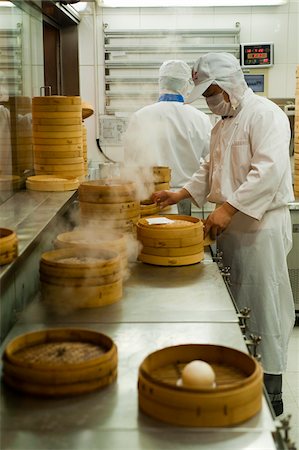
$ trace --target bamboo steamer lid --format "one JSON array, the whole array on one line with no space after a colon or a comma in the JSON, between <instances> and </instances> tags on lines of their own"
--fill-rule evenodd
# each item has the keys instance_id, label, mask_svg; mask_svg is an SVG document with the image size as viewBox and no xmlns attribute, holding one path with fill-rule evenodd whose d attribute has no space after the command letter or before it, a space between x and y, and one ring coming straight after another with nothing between
<instances>
[{"instance_id":1,"label":"bamboo steamer lid","mask_svg":"<svg viewBox=\"0 0 299 450\"><path fill-rule=\"evenodd\" d=\"M108 336L91 330L68 328L60 328L36 331L19 336L10 342L5 349L3 356L3 377L5 382L15 389L35 395L54 396L77 395L99 389L110 384L115 381L117 374L117 349L114 343Z\"/></svg>"},{"instance_id":2,"label":"bamboo steamer lid","mask_svg":"<svg viewBox=\"0 0 299 450\"><path fill-rule=\"evenodd\" d=\"M162 349L148 355L139 367L138 387L139 407L144 413L160 421L180 426L199 427L219 427L235 425L251 418L260 411L262 403L263 375L261 367L255 359L244 353L234 349L216 345L194 344L187 344ZM216 375L216 387L198 389L177 385L177 381L185 365L194 360L203 360L211 365Z\"/></svg>"},{"instance_id":3,"label":"bamboo steamer lid","mask_svg":"<svg viewBox=\"0 0 299 450\"><path fill-rule=\"evenodd\" d=\"M134 183L128 182L123 182L123 184L120 180L106 179L101 180L94 180L81 183L79 189L79 202L96 203L119 203L136 202L136 187Z\"/></svg>"},{"instance_id":4,"label":"bamboo steamer lid","mask_svg":"<svg viewBox=\"0 0 299 450\"><path fill-rule=\"evenodd\" d=\"M92 105L84 101L82 101L82 118L83 120L89 117L94 114L94 109Z\"/></svg>"},{"instance_id":5,"label":"bamboo steamer lid","mask_svg":"<svg viewBox=\"0 0 299 450\"><path fill-rule=\"evenodd\" d=\"M72 177L67 178L63 176L49 175L38 175L32 176L27 178L26 183L26 188L30 190L43 191L61 191L76 190L79 185L79 179Z\"/></svg>"},{"instance_id":6,"label":"bamboo steamer lid","mask_svg":"<svg viewBox=\"0 0 299 450\"><path fill-rule=\"evenodd\" d=\"M18 241L16 233L12 230L5 228L0 228L0 265L3 265L8 264L14 260L18 255Z\"/></svg>"}]
</instances>

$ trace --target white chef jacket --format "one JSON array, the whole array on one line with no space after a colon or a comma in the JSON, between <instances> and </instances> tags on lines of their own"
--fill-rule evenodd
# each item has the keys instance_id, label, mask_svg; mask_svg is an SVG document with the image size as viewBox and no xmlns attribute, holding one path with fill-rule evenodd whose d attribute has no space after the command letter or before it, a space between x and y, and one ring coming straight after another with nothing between
<instances>
[{"instance_id":1,"label":"white chef jacket","mask_svg":"<svg viewBox=\"0 0 299 450\"><path fill-rule=\"evenodd\" d=\"M217 240L217 245L223 253L223 263L231 268L231 289L239 308L246 306L252 309L249 323L249 332L261 336L262 340L258 350L262 356L262 364L266 373L279 374L285 370L287 359L287 345L295 319L293 298L289 278L286 257L292 246L292 235L290 215L287 203L294 199L293 195L289 154L290 129L287 117L279 107L267 99L257 96L248 87L236 116L219 121L212 130L210 157L192 178L184 187L190 192L194 201L201 206L206 200L217 203L227 201L239 210L233 217L230 224Z\"/></svg>"},{"instance_id":2,"label":"white chef jacket","mask_svg":"<svg viewBox=\"0 0 299 450\"><path fill-rule=\"evenodd\" d=\"M146 106L132 115L127 129L123 137L124 151L124 160L126 164L132 164L142 166L167 166L171 168L171 187L182 187L199 167L201 161L209 152L211 124L207 115L192 106L176 101L161 101L154 104Z\"/></svg>"}]
</instances>

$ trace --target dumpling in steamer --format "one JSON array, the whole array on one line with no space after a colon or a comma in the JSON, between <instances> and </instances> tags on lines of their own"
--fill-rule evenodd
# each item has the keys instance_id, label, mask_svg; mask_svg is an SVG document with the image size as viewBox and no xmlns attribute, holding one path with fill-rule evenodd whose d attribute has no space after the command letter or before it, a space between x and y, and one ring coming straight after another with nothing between
<instances>
[{"instance_id":1,"label":"dumpling in steamer","mask_svg":"<svg viewBox=\"0 0 299 450\"><path fill-rule=\"evenodd\" d=\"M215 379L215 373L211 365L204 361L198 360L193 360L185 366L182 371L182 375L181 382L177 384L187 387L194 388L213 388L216 386Z\"/></svg>"}]
</instances>

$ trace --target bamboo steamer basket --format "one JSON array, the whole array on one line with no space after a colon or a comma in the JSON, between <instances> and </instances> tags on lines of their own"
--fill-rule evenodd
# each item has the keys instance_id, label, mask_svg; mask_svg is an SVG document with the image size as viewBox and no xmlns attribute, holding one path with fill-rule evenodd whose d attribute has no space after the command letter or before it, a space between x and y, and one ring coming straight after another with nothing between
<instances>
[{"instance_id":1,"label":"bamboo steamer basket","mask_svg":"<svg viewBox=\"0 0 299 450\"><path fill-rule=\"evenodd\" d=\"M12 230L5 228L0 228L0 265L3 265L8 264L14 260L18 255L18 241L16 233Z\"/></svg>"},{"instance_id":2,"label":"bamboo steamer basket","mask_svg":"<svg viewBox=\"0 0 299 450\"><path fill-rule=\"evenodd\" d=\"M153 169L154 178L154 182L159 184L160 183L165 183L165 182L169 183L171 179L171 170L169 167L161 166L154 166Z\"/></svg>"},{"instance_id":3,"label":"bamboo steamer basket","mask_svg":"<svg viewBox=\"0 0 299 450\"><path fill-rule=\"evenodd\" d=\"M262 402L263 376L261 367L257 361L247 354L231 348L216 345L194 344L187 344L162 349L147 356L140 366L138 382L139 408L146 414L158 420L178 426L195 427L223 427L236 425L249 419L260 411ZM198 389L176 385L184 365L194 360L203 360L211 365L216 375L216 387Z\"/></svg>"},{"instance_id":4,"label":"bamboo steamer basket","mask_svg":"<svg viewBox=\"0 0 299 450\"><path fill-rule=\"evenodd\" d=\"M76 190L79 185L79 180L73 177L69 177L52 175L38 175L32 176L27 178L26 183L26 188L30 190L43 191L61 191Z\"/></svg>"},{"instance_id":5,"label":"bamboo steamer basket","mask_svg":"<svg viewBox=\"0 0 299 450\"><path fill-rule=\"evenodd\" d=\"M160 210L160 209L157 203L154 202L154 203L150 200L144 200L140 202L140 213L141 217L154 215L158 213Z\"/></svg>"},{"instance_id":6,"label":"bamboo steamer basket","mask_svg":"<svg viewBox=\"0 0 299 450\"><path fill-rule=\"evenodd\" d=\"M36 395L55 397L82 394L102 388L114 382L117 376L117 349L113 341L107 335L91 330L67 328L41 330L21 335L11 341L5 349L3 356L3 378L6 383L17 390Z\"/></svg>"},{"instance_id":7,"label":"bamboo steamer basket","mask_svg":"<svg viewBox=\"0 0 299 450\"><path fill-rule=\"evenodd\" d=\"M84 251L93 249L96 250L109 249L118 253L121 259L121 265L123 270L127 268L128 261L127 252L127 240L125 235L121 233L111 232L104 234L97 229L86 228L88 229L75 230L59 234L54 241L54 245L56 249L62 248L73 247L78 248Z\"/></svg>"},{"instance_id":8,"label":"bamboo steamer basket","mask_svg":"<svg viewBox=\"0 0 299 450\"><path fill-rule=\"evenodd\" d=\"M36 147L34 146L41 146L39 145L46 146L50 145L53 146L61 146L76 145L80 144L80 149L82 149L82 137L69 137L55 138L55 133L53 137L54 138L46 138L36 137L33 135L34 150Z\"/></svg>"},{"instance_id":9,"label":"bamboo steamer basket","mask_svg":"<svg viewBox=\"0 0 299 450\"><path fill-rule=\"evenodd\" d=\"M140 219L137 224L137 237L143 245L142 250L138 257L140 261L150 264L168 266L178 266L198 263L204 259L204 249L203 226L202 222L198 219L190 216L170 215L165 215L165 217L174 221L172 224L149 224L146 219ZM151 216L155 218L160 216Z\"/></svg>"},{"instance_id":10,"label":"bamboo steamer basket","mask_svg":"<svg viewBox=\"0 0 299 450\"><path fill-rule=\"evenodd\" d=\"M137 193L135 184L130 182L123 183L119 180L107 179L100 180L87 181L80 184L79 191L79 202L96 203L106 203L110 204L115 203L121 203L136 202Z\"/></svg>"},{"instance_id":11,"label":"bamboo steamer basket","mask_svg":"<svg viewBox=\"0 0 299 450\"><path fill-rule=\"evenodd\" d=\"M122 296L122 274L120 257L118 253L106 249L96 250L68 247L44 253L41 257L40 264L40 269L41 291L43 301L49 306L56 309L63 307L74 309L100 307L120 300Z\"/></svg>"},{"instance_id":12,"label":"bamboo steamer basket","mask_svg":"<svg viewBox=\"0 0 299 450\"><path fill-rule=\"evenodd\" d=\"M154 190L155 192L165 190L169 190L170 188L170 184L167 182L162 182L156 183L155 181L154 186Z\"/></svg>"},{"instance_id":13,"label":"bamboo steamer basket","mask_svg":"<svg viewBox=\"0 0 299 450\"><path fill-rule=\"evenodd\" d=\"M139 218L140 214L140 208L139 203L135 202L115 203L108 204L108 203L101 204L84 202L80 202L80 210L83 215L99 216L100 218L105 220L105 217L107 220L116 219L124 219Z\"/></svg>"}]
</instances>

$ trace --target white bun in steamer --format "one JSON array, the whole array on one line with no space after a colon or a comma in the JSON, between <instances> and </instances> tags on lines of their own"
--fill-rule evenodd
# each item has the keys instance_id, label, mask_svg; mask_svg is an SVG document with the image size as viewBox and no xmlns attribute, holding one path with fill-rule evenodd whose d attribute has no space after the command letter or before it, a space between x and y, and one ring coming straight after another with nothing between
<instances>
[{"instance_id":1,"label":"white bun in steamer","mask_svg":"<svg viewBox=\"0 0 299 450\"><path fill-rule=\"evenodd\" d=\"M198 360L194 360L187 364L182 371L181 385L186 387L195 388L211 388L215 387L215 373L213 369L209 364L204 361Z\"/></svg>"}]
</instances>

